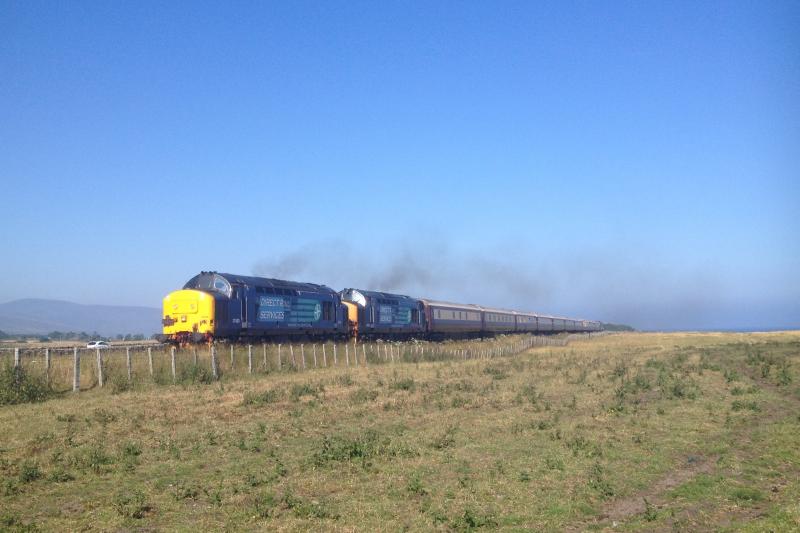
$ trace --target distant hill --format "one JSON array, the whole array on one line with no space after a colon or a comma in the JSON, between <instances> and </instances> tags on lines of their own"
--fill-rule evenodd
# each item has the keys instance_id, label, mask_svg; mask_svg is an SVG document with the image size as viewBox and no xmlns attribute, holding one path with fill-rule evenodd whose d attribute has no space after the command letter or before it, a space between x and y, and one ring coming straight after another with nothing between
<instances>
[{"instance_id":1,"label":"distant hill","mask_svg":"<svg viewBox=\"0 0 800 533\"><path fill-rule=\"evenodd\" d=\"M55 331L96 332L104 336L113 336L119 334L143 334L147 337L161 330L160 318L161 310L157 308L128 306L92 305L83 305L65 301L41 299L22 299L0 304L0 330L10 334L42 335Z\"/></svg>"}]
</instances>

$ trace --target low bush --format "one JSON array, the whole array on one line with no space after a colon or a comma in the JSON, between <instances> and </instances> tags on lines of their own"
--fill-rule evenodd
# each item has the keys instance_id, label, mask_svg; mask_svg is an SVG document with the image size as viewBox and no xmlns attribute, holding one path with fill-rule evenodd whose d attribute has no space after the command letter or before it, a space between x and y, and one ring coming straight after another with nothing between
<instances>
[{"instance_id":1,"label":"low bush","mask_svg":"<svg viewBox=\"0 0 800 533\"><path fill-rule=\"evenodd\" d=\"M118 513L122 516L128 518L139 519L144 517L151 507L147 502L144 493L140 490L129 490L118 492L114 497L113 504Z\"/></svg>"},{"instance_id":2,"label":"low bush","mask_svg":"<svg viewBox=\"0 0 800 533\"><path fill-rule=\"evenodd\" d=\"M258 393L249 391L245 391L243 398L242 405L253 405L257 406L274 403L280 400L282 396L281 392L276 389L270 389Z\"/></svg>"},{"instance_id":3,"label":"low bush","mask_svg":"<svg viewBox=\"0 0 800 533\"><path fill-rule=\"evenodd\" d=\"M21 367L16 367L6 364L0 371L0 405L11 405L44 401L53 395L53 391L43 377L31 375Z\"/></svg>"},{"instance_id":4,"label":"low bush","mask_svg":"<svg viewBox=\"0 0 800 533\"><path fill-rule=\"evenodd\" d=\"M397 390L414 391L416 387L415 379L411 378L404 378L406 379L397 380L393 381L390 385L390 389Z\"/></svg>"}]
</instances>

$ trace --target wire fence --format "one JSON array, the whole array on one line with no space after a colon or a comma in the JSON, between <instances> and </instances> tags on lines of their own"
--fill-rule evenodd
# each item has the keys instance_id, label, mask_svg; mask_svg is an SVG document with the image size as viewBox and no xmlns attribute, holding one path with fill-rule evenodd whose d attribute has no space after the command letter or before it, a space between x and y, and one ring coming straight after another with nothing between
<instances>
[{"instance_id":1,"label":"wire fence","mask_svg":"<svg viewBox=\"0 0 800 533\"><path fill-rule=\"evenodd\" d=\"M198 346L178 347L162 344L115 346L99 349L73 347L69 348L24 347L0 348L0 364L21 367L27 374L43 377L53 390L61 392L72 391L77 392L110 385L118 389L142 383L164 384L194 382L209 382L257 374L310 371L321 368L339 368L432 361L486 359L514 355L536 346L565 346L573 339L595 336L599 333L558 336L512 335L477 340L434 342L422 341L332 342L235 344L219 343Z\"/></svg>"}]
</instances>

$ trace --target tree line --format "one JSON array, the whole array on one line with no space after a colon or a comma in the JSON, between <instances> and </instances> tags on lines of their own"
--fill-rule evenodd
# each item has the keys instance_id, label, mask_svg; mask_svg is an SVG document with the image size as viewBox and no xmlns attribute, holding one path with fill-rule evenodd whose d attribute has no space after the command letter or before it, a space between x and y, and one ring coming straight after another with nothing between
<instances>
[{"instance_id":1,"label":"tree line","mask_svg":"<svg viewBox=\"0 0 800 533\"><path fill-rule=\"evenodd\" d=\"M67 332L55 331L45 334L18 334L8 333L0 330L0 340L14 340L18 341L33 340L37 340L41 342L58 341L81 341L100 340L109 341L113 340L126 341L135 341L144 340L148 337L141 333L133 334L129 333L125 334L120 333L114 336L105 336L101 335L97 332L88 333L84 331L79 332L69 331Z\"/></svg>"}]
</instances>

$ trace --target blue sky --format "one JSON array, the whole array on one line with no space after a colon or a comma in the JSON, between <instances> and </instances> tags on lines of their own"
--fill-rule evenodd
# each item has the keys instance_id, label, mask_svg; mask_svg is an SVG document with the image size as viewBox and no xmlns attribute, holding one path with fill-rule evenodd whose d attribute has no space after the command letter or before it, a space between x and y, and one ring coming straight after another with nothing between
<instances>
[{"instance_id":1,"label":"blue sky","mask_svg":"<svg viewBox=\"0 0 800 533\"><path fill-rule=\"evenodd\" d=\"M800 5L796 2L434 2L136 3L0 2L0 244L3 250L0 301L32 297L151 306L201 269L280 276L341 286L356 286L630 323L643 328L800 327Z\"/></svg>"}]
</instances>

